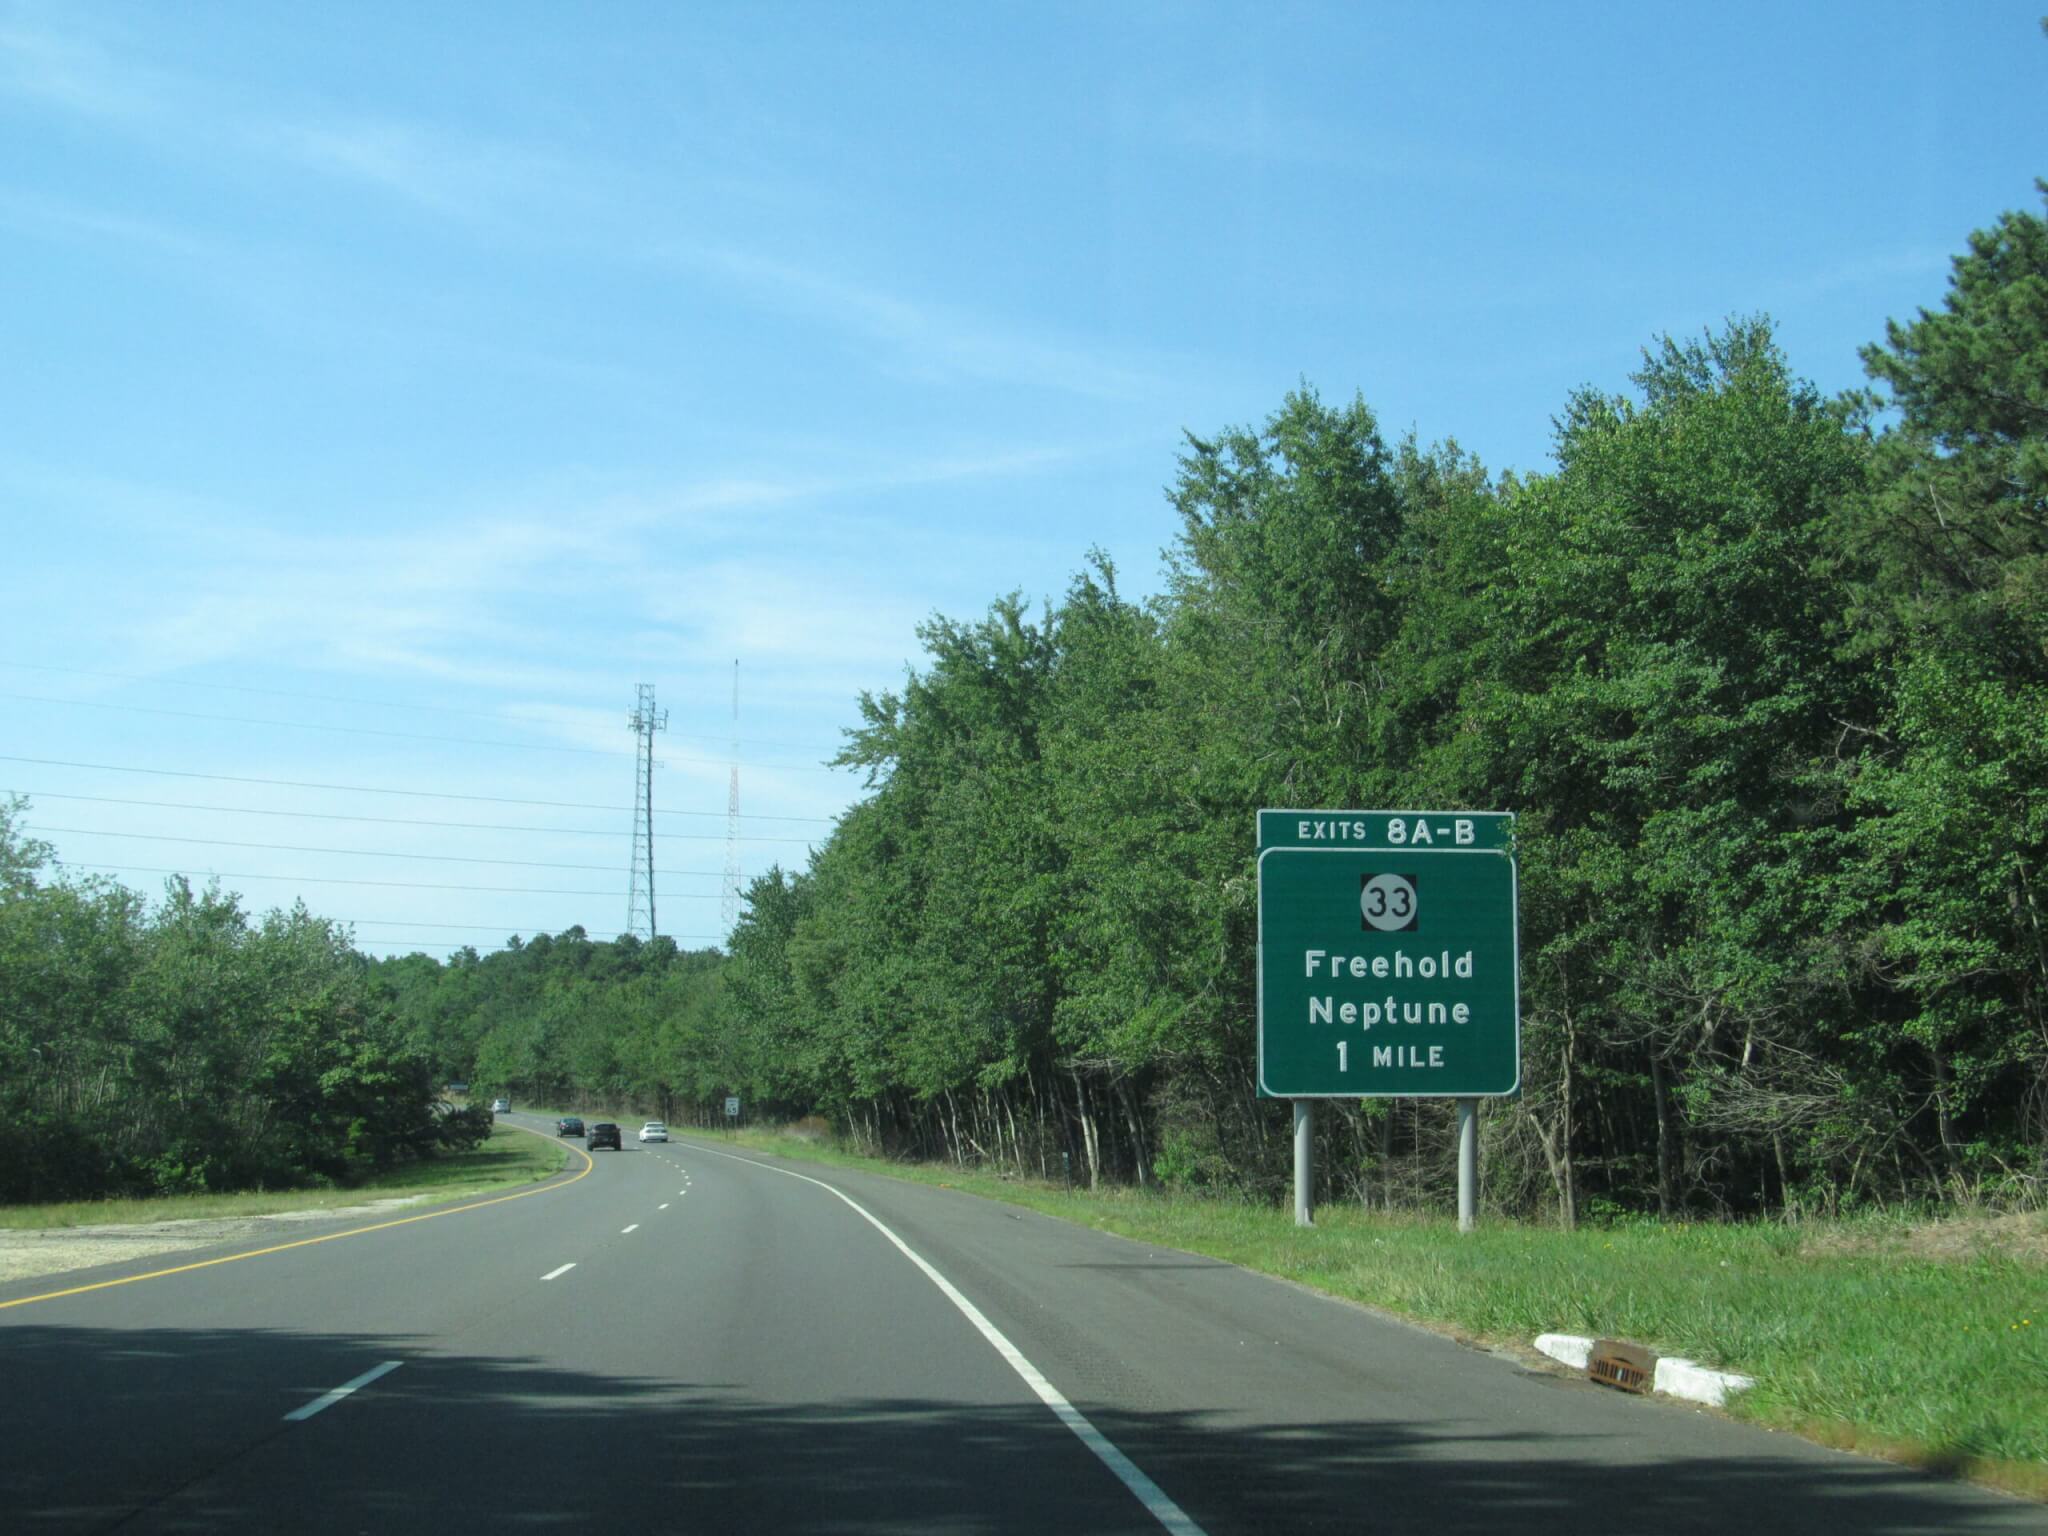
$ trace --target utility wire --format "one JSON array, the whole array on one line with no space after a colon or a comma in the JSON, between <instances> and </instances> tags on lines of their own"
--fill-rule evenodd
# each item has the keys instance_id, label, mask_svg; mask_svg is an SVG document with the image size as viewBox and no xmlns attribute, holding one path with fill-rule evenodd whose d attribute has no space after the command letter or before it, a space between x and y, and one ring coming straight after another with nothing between
<instances>
[{"instance_id":1,"label":"utility wire","mask_svg":"<svg viewBox=\"0 0 2048 1536\"><path fill-rule=\"evenodd\" d=\"M302 853L385 858L432 862L459 862L488 865L611 873L613 866L485 858L468 856L420 854L398 852L289 845L79 828L24 824L23 830L37 833L102 836L133 840L167 841L184 844ZM670 872L681 875L718 877L723 872L680 870Z\"/></svg>"},{"instance_id":2,"label":"utility wire","mask_svg":"<svg viewBox=\"0 0 2048 1536\"><path fill-rule=\"evenodd\" d=\"M339 925L354 927L394 927L409 928L422 927L447 930L493 932L520 931L524 927L534 932L551 931L543 925L446 923L412 920L380 920L330 916L326 920ZM585 929L585 937L595 940L611 939L617 936L616 931L598 931Z\"/></svg>"},{"instance_id":3,"label":"utility wire","mask_svg":"<svg viewBox=\"0 0 2048 1536\"><path fill-rule=\"evenodd\" d=\"M167 687L246 694L478 718L502 725L526 723L501 711L470 710L436 704L424 705L386 698L366 698L243 685L199 682L158 676L0 660L1 668L130 682ZM839 747L756 738L741 738L744 744L777 747L806 752L836 752ZM710 741L728 738L679 732L688 739Z\"/></svg>"},{"instance_id":4,"label":"utility wire","mask_svg":"<svg viewBox=\"0 0 2048 1536\"><path fill-rule=\"evenodd\" d=\"M314 819L386 825L517 832L553 836L590 836L616 839L628 835L609 829L586 829L368 816L304 811L291 811L242 806L226 806L72 794L27 788L0 788L0 794L12 794L44 799L301 819ZM809 845L815 839L749 835L739 838L744 843L791 843ZM657 833L658 840L724 841L719 834Z\"/></svg>"},{"instance_id":5,"label":"utility wire","mask_svg":"<svg viewBox=\"0 0 2048 1536\"><path fill-rule=\"evenodd\" d=\"M104 864L57 859L49 862L60 868L102 871L112 873L153 874L191 878L196 875L218 880L255 880L296 884L308 883L385 888L514 894L538 894L588 896L616 899L616 889L603 890L483 886L325 877L242 873L209 869L203 870ZM721 893L673 893L667 899L722 900Z\"/></svg>"},{"instance_id":6,"label":"utility wire","mask_svg":"<svg viewBox=\"0 0 2048 1536\"><path fill-rule=\"evenodd\" d=\"M503 933L525 930L538 934L546 931L556 937L567 928L557 931L540 924L467 924L404 920L385 920L331 917L329 921L350 926L422 928ZM585 937L597 941L614 939L620 936L620 930L592 930L585 928ZM721 936L713 934L665 934L666 937L715 939Z\"/></svg>"},{"instance_id":7,"label":"utility wire","mask_svg":"<svg viewBox=\"0 0 2048 1536\"><path fill-rule=\"evenodd\" d=\"M393 951L400 954L423 953L430 951L453 952L477 947L472 945L434 940L420 940L408 938L367 940L352 946L360 952L364 949ZM719 936L685 936L663 933L661 937L673 939L685 937L702 937L718 943ZM479 950L480 957L506 952L502 948L497 950ZM531 940L524 941L524 948L544 935L535 934Z\"/></svg>"},{"instance_id":8,"label":"utility wire","mask_svg":"<svg viewBox=\"0 0 2048 1536\"><path fill-rule=\"evenodd\" d=\"M0 691L0 699L143 714L154 716L404 740L611 758L630 755L616 751L537 743L448 736L255 717L221 715L148 706L62 698ZM811 763L742 763L747 766L768 771L834 772L830 765ZM677 757L663 760L719 767L729 766L726 759Z\"/></svg>"},{"instance_id":9,"label":"utility wire","mask_svg":"<svg viewBox=\"0 0 2048 1536\"><path fill-rule=\"evenodd\" d=\"M631 815L630 807L607 804L532 799L390 788L158 769L0 754L0 761L45 766L56 766L151 776L343 792L562 809L584 809ZM741 820L797 822L831 825L831 818L744 814ZM656 815L708 817L724 820L724 813L657 808Z\"/></svg>"}]
</instances>

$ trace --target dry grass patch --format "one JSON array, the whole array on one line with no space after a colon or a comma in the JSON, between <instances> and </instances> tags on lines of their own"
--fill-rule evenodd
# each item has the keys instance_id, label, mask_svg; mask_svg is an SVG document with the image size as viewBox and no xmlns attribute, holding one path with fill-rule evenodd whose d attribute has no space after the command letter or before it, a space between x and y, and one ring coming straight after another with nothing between
<instances>
[{"instance_id":1,"label":"dry grass patch","mask_svg":"<svg viewBox=\"0 0 2048 1536\"><path fill-rule=\"evenodd\" d=\"M1968 1263L1996 1260L2048 1265L2048 1212L2017 1212L2002 1214L1978 1213L1915 1222L1883 1221L1818 1225L1803 1237L1798 1250L1802 1256L1819 1258L1864 1255L1943 1262Z\"/></svg>"}]
</instances>

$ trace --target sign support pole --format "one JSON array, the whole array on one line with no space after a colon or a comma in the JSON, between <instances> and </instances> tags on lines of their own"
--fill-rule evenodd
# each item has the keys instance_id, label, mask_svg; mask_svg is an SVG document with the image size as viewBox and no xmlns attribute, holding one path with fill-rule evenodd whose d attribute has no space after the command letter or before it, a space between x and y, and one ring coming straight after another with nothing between
<instances>
[{"instance_id":1,"label":"sign support pole","mask_svg":"<svg viewBox=\"0 0 2048 1536\"><path fill-rule=\"evenodd\" d=\"M1514 1095L1520 1083L1520 970L1515 817L1503 811L1260 809L1257 813L1257 1087L1259 1098L1293 1102L1295 1225L1313 1227L1313 1099L1429 1098L1456 1104L1459 1232L1477 1230L1479 1098Z\"/></svg>"},{"instance_id":2,"label":"sign support pole","mask_svg":"<svg viewBox=\"0 0 2048 1536\"><path fill-rule=\"evenodd\" d=\"M1477 1098L1461 1097L1456 1100L1458 1135L1458 1228L1461 1233L1474 1231L1476 1224L1477 1140Z\"/></svg>"},{"instance_id":3,"label":"sign support pole","mask_svg":"<svg viewBox=\"0 0 2048 1536\"><path fill-rule=\"evenodd\" d=\"M1294 1170L1295 1224L1302 1227L1312 1226L1313 1132L1313 1099L1297 1098L1293 1101L1294 1119Z\"/></svg>"}]
</instances>

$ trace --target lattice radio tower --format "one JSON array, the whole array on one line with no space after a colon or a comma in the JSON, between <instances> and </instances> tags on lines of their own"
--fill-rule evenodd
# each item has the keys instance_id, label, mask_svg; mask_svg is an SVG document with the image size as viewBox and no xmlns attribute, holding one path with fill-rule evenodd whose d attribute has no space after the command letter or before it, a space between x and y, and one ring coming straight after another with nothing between
<instances>
[{"instance_id":1,"label":"lattice radio tower","mask_svg":"<svg viewBox=\"0 0 2048 1536\"><path fill-rule=\"evenodd\" d=\"M732 759L730 771L726 849L721 902L721 922L728 935L738 916L741 898L741 874L739 848L740 785L738 722L739 684L739 662L736 658L734 665L732 696Z\"/></svg>"},{"instance_id":2,"label":"lattice radio tower","mask_svg":"<svg viewBox=\"0 0 2048 1536\"><path fill-rule=\"evenodd\" d=\"M633 841L626 932L641 932L643 912L645 935L651 942L657 931L652 813L653 734L667 728L668 710L656 708L654 684L638 684L636 708L627 723L636 736L635 806L633 820Z\"/></svg>"}]
</instances>

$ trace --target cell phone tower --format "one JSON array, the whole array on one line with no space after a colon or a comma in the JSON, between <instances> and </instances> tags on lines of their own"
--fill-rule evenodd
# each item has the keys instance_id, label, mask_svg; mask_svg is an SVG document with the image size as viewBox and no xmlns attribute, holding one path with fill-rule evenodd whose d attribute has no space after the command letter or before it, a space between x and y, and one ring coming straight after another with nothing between
<instances>
[{"instance_id":1,"label":"cell phone tower","mask_svg":"<svg viewBox=\"0 0 2048 1536\"><path fill-rule=\"evenodd\" d=\"M653 734L667 729L668 711L656 708L654 684L638 684L636 708L627 723L636 736L635 807L633 817L633 839L626 932L637 933L642 930L642 913L646 939L653 940L657 931L652 813Z\"/></svg>"},{"instance_id":2,"label":"cell phone tower","mask_svg":"<svg viewBox=\"0 0 2048 1536\"><path fill-rule=\"evenodd\" d=\"M738 725L739 691L739 662L736 658L734 664L732 698L732 756L729 785L726 849L721 902L721 923L728 936L738 917L741 899L741 872L739 848L740 780Z\"/></svg>"}]
</instances>

